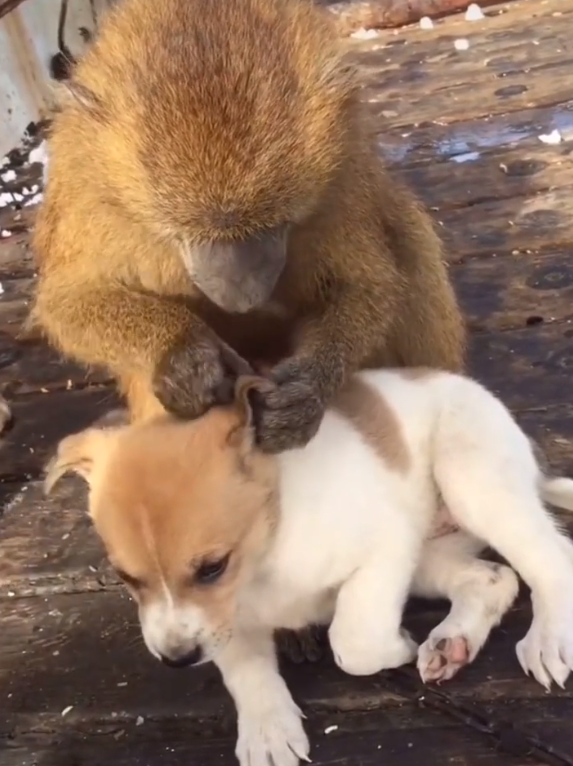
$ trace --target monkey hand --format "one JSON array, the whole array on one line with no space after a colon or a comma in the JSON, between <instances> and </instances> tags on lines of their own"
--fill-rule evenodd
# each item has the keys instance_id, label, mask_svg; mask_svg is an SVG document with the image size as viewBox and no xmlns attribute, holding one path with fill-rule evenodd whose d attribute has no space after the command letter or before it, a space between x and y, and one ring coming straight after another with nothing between
<instances>
[{"instance_id":1,"label":"monkey hand","mask_svg":"<svg viewBox=\"0 0 573 766\"><path fill-rule=\"evenodd\" d=\"M267 392L256 392L254 399L254 421L257 442L263 451L270 453L278 453L285 450L306 445L316 433L323 417L325 406L325 398L322 394L320 384L320 371L313 359L291 358L277 365L271 373L270 378L277 386Z\"/></svg>"},{"instance_id":2,"label":"monkey hand","mask_svg":"<svg viewBox=\"0 0 573 766\"><path fill-rule=\"evenodd\" d=\"M240 374L248 374L252 372L249 364L215 336L196 342L180 342L173 346L160 360L156 368L154 378L154 393L167 411L179 417L192 419L201 415L214 405L231 403L233 401L235 381Z\"/></svg>"}]
</instances>

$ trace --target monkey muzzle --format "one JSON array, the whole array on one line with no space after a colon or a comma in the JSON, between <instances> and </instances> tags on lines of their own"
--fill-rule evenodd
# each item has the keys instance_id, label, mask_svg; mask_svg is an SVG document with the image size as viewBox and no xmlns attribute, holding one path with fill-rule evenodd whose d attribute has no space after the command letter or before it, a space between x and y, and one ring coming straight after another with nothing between
<instances>
[{"instance_id":1,"label":"monkey muzzle","mask_svg":"<svg viewBox=\"0 0 573 766\"><path fill-rule=\"evenodd\" d=\"M184 259L187 270L197 286L212 302L227 312L244 313L267 302L270 298L286 263L287 243L287 229L280 228L243 240L217 240L197 245L187 246L184 250Z\"/></svg>"}]
</instances>

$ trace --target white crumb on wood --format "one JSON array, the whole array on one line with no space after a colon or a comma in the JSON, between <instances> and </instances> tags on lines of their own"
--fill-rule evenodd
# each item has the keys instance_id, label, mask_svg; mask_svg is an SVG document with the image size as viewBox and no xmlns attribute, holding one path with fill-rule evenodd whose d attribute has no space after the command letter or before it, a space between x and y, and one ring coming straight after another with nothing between
<instances>
[{"instance_id":1,"label":"white crumb on wood","mask_svg":"<svg viewBox=\"0 0 573 766\"><path fill-rule=\"evenodd\" d=\"M139 726L143 725L144 721L144 719L142 716L138 716L136 720L136 726Z\"/></svg>"},{"instance_id":2,"label":"white crumb on wood","mask_svg":"<svg viewBox=\"0 0 573 766\"><path fill-rule=\"evenodd\" d=\"M547 134L543 134L538 137L540 141L546 144L559 144L562 140L561 134L558 129L554 129L551 133Z\"/></svg>"},{"instance_id":3,"label":"white crumb on wood","mask_svg":"<svg viewBox=\"0 0 573 766\"><path fill-rule=\"evenodd\" d=\"M421 18L420 17L419 25L421 29L428 30L433 28L434 26L432 19L429 17L425 16Z\"/></svg>"},{"instance_id":4,"label":"white crumb on wood","mask_svg":"<svg viewBox=\"0 0 573 766\"><path fill-rule=\"evenodd\" d=\"M4 290L3 285L0 281L0 295L4 294Z\"/></svg>"},{"instance_id":5,"label":"white crumb on wood","mask_svg":"<svg viewBox=\"0 0 573 766\"><path fill-rule=\"evenodd\" d=\"M332 726L328 726L324 731L325 734L327 735L334 732L334 731L338 730L338 725L330 725Z\"/></svg>"},{"instance_id":6,"label":"white crumb on wood","mask_svg":"<svg viewBox=\"0 0 573 766\"><path fill-rule=\"evenodd\" d=\"M8 230L4 229L0 230L0 238L8 238L12 236L12 232Z\"/></svg>"},{"instance_id":7,"label":"white crumb on wood","mask_svg":"<svg viewBox=\"0 0 573 766\"><path fill-rule=\"evenodd\" d=\"M479 5L475 3L471 3L468 7L466 11L465 18L468 21L475 21L479 20L484 19L484 15Z\"/></svg>"},{"instance_id":8,"label":"white crumb on wood","mask_svg":"<svg viewBox=\"0 0 573 766\"><path fill-rule=\"evenodd\" d=\"M9 206L13 203L14 199L12 194L4 192L0 193L0 208Z\"/></svg>"},{"instance_id":9,"label":"white crumb on wood","mask_svg":"<svg viewBox=\"0 0 573 766\"><path fill-rule=\"evenodd\" d=\"M466 38L461 38L454 41L454 45L455 49L460 51L469 49L469 42Z\"/></svg>"},{"instance_id":10,"label":"white crumb on wood","mask_svg":"<svg viewBox=\"0 0 573 766\"><path fill-rule=\"evenodd\" d=\"M71 706L69 706L64 709L61 714L62 716L63 717L67 715L73 709L73 705Z\"/></svg>"},{"instance_id":11,"label":"white crumb on wood","mask_svg":"<svg viewBox=\"0 0 573 766\"><path fill-rule=\"evenodd\" d=\"M5 172L1 174L0 173L0 178L5 182L7 183L15 180L16 178L16 174L14 170L10 169Z\"/></svg>"},{"instance_id":12,"label":"white crumb on wood","mask_svg":"<svg viewBox=\"0 0 573 766\"><path fill-rule=\"evenodd\" d=\"M378 32L374 29L369 29L361 28L351 33L350 37L357 39L373 39L378 37Z\"/></svg>"}]
</instances>

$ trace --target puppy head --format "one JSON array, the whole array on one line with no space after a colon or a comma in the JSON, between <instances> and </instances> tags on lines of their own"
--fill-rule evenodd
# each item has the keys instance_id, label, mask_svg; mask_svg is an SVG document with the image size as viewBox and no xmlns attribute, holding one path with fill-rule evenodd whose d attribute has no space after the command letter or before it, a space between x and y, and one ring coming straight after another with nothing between
<instances>
[{"instance_id":1,"label":"puppy head","mask_svg":"<svg viewBox=\"0 0 573 766\"><path fill-rule=\"evenodd\" d=\"M276 459L259 452L254 445L249 391L267 384L258 377L239 380L235 405L227 408L214 408L196 421L183 422L165 418L144 424L104 429L92 429L64 438L47 470L46 485L48 492L61 475L71 470L83 476L89 484L89 511L113 566L137 602L144 640L151 653L173 667L194 664L209 660L230 638L241 585L249 577L260 556L264 553L276 519L278 478Z\"/></svg>"}]
</instances>

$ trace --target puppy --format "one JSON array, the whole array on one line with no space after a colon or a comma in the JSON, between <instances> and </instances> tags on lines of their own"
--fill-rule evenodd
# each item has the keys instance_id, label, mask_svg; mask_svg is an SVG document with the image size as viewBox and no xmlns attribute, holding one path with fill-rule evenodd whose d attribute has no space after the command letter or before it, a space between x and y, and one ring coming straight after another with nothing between
<instances>
[{"instance_id":1,"label":"puppy","mask_svg":"<svg viewBox=\"0 0 573 766\"><path fill-rule=\"evenodd\" d=\"M195 422L179 422L166 418L142 425L90 430L63 439L46 475L47 490L68 470L81 474L90 484L89 510L113 564L137 601L144 640L151 653L174 668L215 661L239 713L237 755L242 766L294 766L310 752L301 714L277 668L272 632L278 628L299 629L311 623L329 624L329 639L337 665L349 674L372 674L416 659L423 680L445 680L474 658L517 595L518 581L513 569L475 558L486 544L499 551L532 589L533 619L529 631L516 647L521 667L548 688L553 680L562 686L573 668L573 546L544 506L545 501L573 511L573 480L547 477L540 470L529 441L504 406L478 383L460 376L437 371L385 370L361 372L349 382L325 417L316 437L305 447L271 457L258 451L253 440L251 397L254 389L272 385L260 377L239 380L235 406L213 409ZM449 598L452 611L419 648L400 626L407 594ZM437 536L441 496L459 530Z\"/></svg>"}]
</instances>

